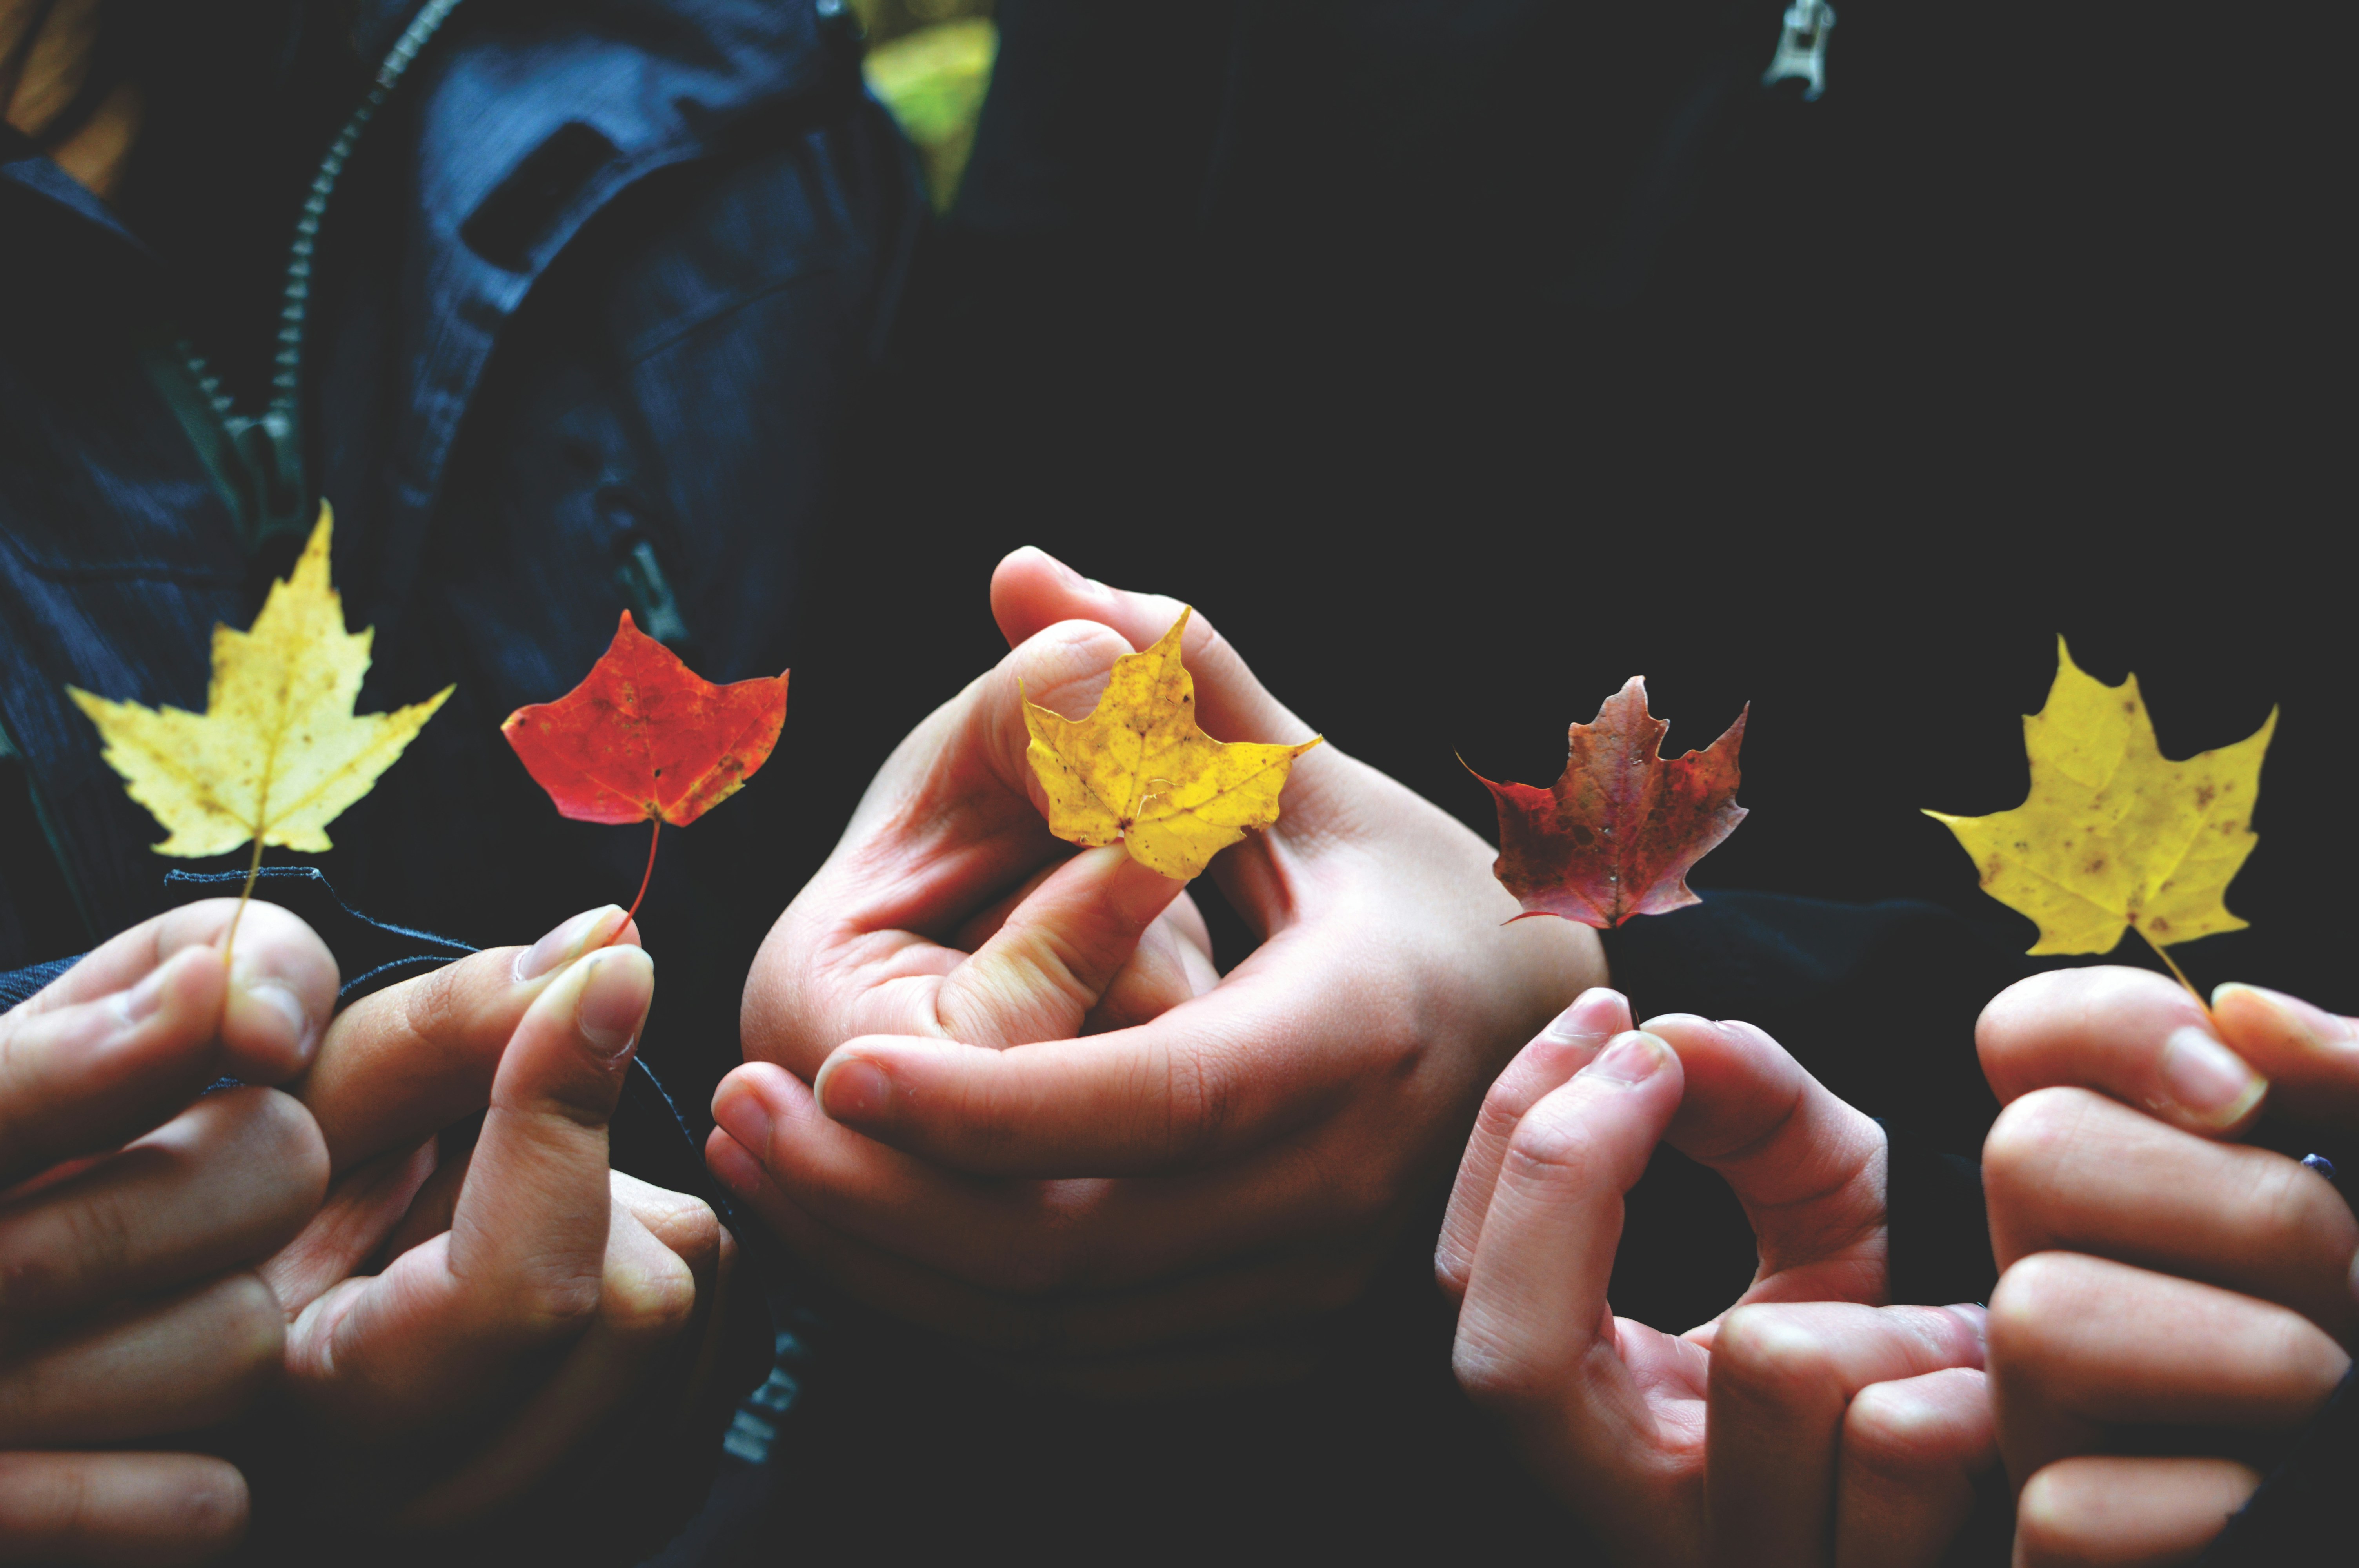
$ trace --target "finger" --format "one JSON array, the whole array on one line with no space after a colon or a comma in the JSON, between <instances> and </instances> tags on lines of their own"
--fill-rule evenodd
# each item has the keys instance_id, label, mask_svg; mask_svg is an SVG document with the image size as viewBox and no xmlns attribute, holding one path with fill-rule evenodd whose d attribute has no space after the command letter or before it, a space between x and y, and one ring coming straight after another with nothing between
<instances>
[{"instance_id":1,"label":"finger","mask_svg":"<svg viewBox=\"0 0 2359 1568\"><path fill-rule=\"evenodd\" d=\"M1985 1375L1978 1368L1954 1368L1902 1379L1872 1384L1854 1394L1843 1417L1836 1494L1835 1568L1924 1568L1937 1563L1973 1511L1975 1477L1999 1462Z\"/></svg>"},{"instance_id":2,"label":"finger","mask_svg":"<svg viewBox=\"0 0 2359 1568\"><path fill-rule=\"evenodd\" d=\"M1594 987L1581 995L1512 1060L1488 1090L1461 1162L1436 1249L1436 1274L1443 1291L1454 1300L1462 1298L1496 1179L1516 1125L1542 1096L1556 1088L1591 1060L1610 1038L1633 1027L1627 1000L1619 992Z\"/></svg>"},{"instance_id":3,"label":"finger","mask_svg":"<svg viewBox=\"0 0 2359 1568\"><path fill-rule=\"evenodd\" d=\"M1747 1211L1761 1258L1759 1282L1745 1299L1870 1303L1885 1299L1885 1135L1873 1120L1827 1090L1766 1033L1745 1022L1716 1023L1689 1015L1669 1015L1646 1022L1680 1055L1689 1088L1667 1137L1675 1147L1720 1173Z\"/></svg>"},{"instance_id":4,"label":"finger","mask_svg":"<svg viewBox=\"0 0 2359 1568\"><path fill-rule=\"evenodd\" d=\"M1085 1017L1078 1033L1085 1037L1148 1023L1181 1003L1212 991L1222 980L1208 950L1187 934L1185 923L1173 921L1169 911L1147 928L1131 959L1118 971Z\"/></svg>"},{"instance_id":5,"label":"finger","mask_svg":"<svg viewBox=\"0 0 2359 1568\"><path fill-rule=\"evenodd\" d=\"M327 1290L351 1275L386 1241L437 1165L437 1142L429 1138L412 1150L393 1152L359 1166L336 1184L324 1203L293 1240L261 1266L260 1272L290 1322Z\"/></svg>"},{"instance_id":6,"label":"finger","mask_svg":"<svg viewBox=\"0 0 2359 1568\"><path fill-rule=\"evenodd\" d=\"M2347 1125L2359 1119L2359 1023L2282 993L2233 982L2214 989L2212 1019L2223 1042L2278 1088L2277 1112L2301 1120Z\"/></svg>"},{"instance_id":7,"label":"finger","mask_svg":"<svg viewBox=\"0 0 2359 1568\"><path fill-rule=\"evenodd\" d=\"M178 955L126 991L27 1016L11 1013L0 1027L0 1183L9 1183L72 1157L117 1146L167 1119L216 1075L221 1059L215 1033L226 982L217 954L199 948Z\"/></svg>"},{"instance_id":8,"label":"finger","mask_svg":"<svg viewBox=\"0 0 2359 1568\"><path fill-rule=\"evenodd\" d=\"M1814 1565L1823 1563L1832 1544L1840 1443L1849 1403L1863 1389L1955 1368L1979 1368L1984 1356L1978 1311L1908 1306L1880 1308L1835 1302L1741 1305L1721 1320L1711 1353L1706 1446L1706 1483L1715 1563Z\"/></svg>"},{"instance_id":9,"label":"finger","mask_svg":"<svg viewBox=\"0 0 2359 1568\"><path fill-rule=\"evenodd\" d=\"M480 1125L449 1130L437 1141L436 1163L377 1250L384 1258L394 1259L449 1231L474 1156L474 1133L480 1130Z\"/></svg>"},{"instance_id":10,"label":"finger","mask_svg":"<svg viewBox=\"0 0 2359 1568\"><path fill-rule=\"evenodd\" d=\"M2057 1250L2090 1254L2212 1283L2290 1307L2346 1346L2359 1343L2359 1300L2349 1286L2353 1260L2359 1255L2359 1222L2334 1186L2312 1170L2277 1153L2190 1135L2084 1088L2051 1088L2022 1096L2004 1111L1984 1143L1984 1175L1994 1249L2001 1270L2030 1253Z\"/></svg>"},{"instance_id":11,"label":"finger","mask_svg":"<svg viewBox=\"0 0 2359 1568\"><path fill-rule=\"evenodd\" d=\"M401 1255L375 1281L350 1281L321 1296L289 1328L288 1368L310 1399L350 1424L397 1428L431 1423L479 1404L511 1376L518 1355L581 1335L595 1316L610 1223L606 1127L653 994L653 959L636 946L614 946L588 955L560 973L529 1007L503 1056L449 1231Z\"/></svg>"},{"instance_id":12,"label":"finger","mask_svg":"<svg viewBox=\"0 0 2359 1568\"><path fill-rule=\"evenodd\" d=\"M233 1465L211 1455L171 1453L0 1453L0 1562L106 1564L132 1568L179 1568L214 1561L236 1546L244 1535L251 1504L245 1480Z\"/></svg>"},{"instance_id":13,"label":"finger","mask_svg":"<svg viewBox=\"0 0 2359 1568\"><path fill-rule=\"evenodd\" d=\"M2350 1357L2319 1328L2290 1310L2211 1286L2071 1253L2038 1253L2017 1262L2002 1278L1990 1307L1991 1371L2001 1444L2010 1475L2020 1479L2061 1458L2103 1448L2108 1426L2146 1423L2274 1430L2297 1425L2321 1406L2350 1366Z\"/></svg>"},{"instance_id":14,"label":"finger","mask_svg":"<svg viewBox=\"0 0 2359 1568\"><path fill-rule=\"evenodd\" d=\"M195 902L149 919L107 941L9 1016L31 1017L133 989L156 970L191 949L219 949L234 918L238 923L231 969L218 1015L218 1050L211 1071L264 1084L279 1084L303 1069L314 1054L337 1000L338 972L333 957L307 924L275 904L255 899L238 917L236 899L221 898Z\"/></svg>"},{"instance_id":15,"label":"finger","mask_svg":"<svg viewBox=\"0 0 2359 1568\"><path fill-rule=\"evenodd\" d=\"M2006 989L1986 1007L1977 1025L1976 1041L1985 1076L2003 1105L2042 1087L2075 1086L2095 1090L2189 1130L2217 1136L2235 1134L2257 1115L2269 1084L2223 1043L2204 1008L2183 989L2147 970L2104 967L2056 971L2026 979Z\"/></svg>"},{"instance_id":16,"label":"finger","mask_svg":"<svg viewBox=\"0 0 2359 1568\"><path fill-rule=\"evenodd\" d=\"M985 1289L1027 1297L1126 1289L1200 1270L1284 1254L1315 1240L1336 1246L1391 1232L1410 1203L1380 1181L1336 1183L1326 1162L1290 1141L1205 1173L1154 1182L1078 1180L1038 1183L984 1181L949 1172L849 1131L819 1110L806 1085L769 1064L747 1064L723 1081L712 1107L717 1123L758 1161L767 1179L821 1221L875 1247Z\"/></svg>"},{"instance_id":17,"label":"finger","mask_svg":"<svg viewBox=\"0 0 2359 1568\"><path fill-rule=\"evenodd\" d=\"M1568 1081L1542 1097L1517 1124L1502 1161L1459 1314L1452 1365L1459 1382L1477 1402L1498 1411L1530 1441L1568 1451L1571 1470L1606 1486L1630 1467L1633 1445L1651 1442L1655 1427L1636 1388L1613 1355L1599 1366L1598 1336L1614 1333L1604 1293L1624 1224L1624 1196L1638 1178L1678 1106L1683 1080L1678 1059L1657 1036L1635 1032L1620 1034Z\"/></svg>"},{"instance_id":18,"label":"finger","mask_svg":"<svg viewBox=\"0 0 2359 1568\"><path fill-rule=\"evenodd\" d=\"M158 1130L79 1175L0 1213L0 1314L17 1318L52 1316L92 1304L162 1290L263 1259L299 1230L320 1203L327 1185L326 1152L311 1119L293 1098L277 1090L247 1087L209 1096Z\"/></svg>"},{"instance_id":19,"label":"finger","mask_svg":"<svg viewBox=\"0 0 2359 1568\"><path fill-rule=\"evenodd\" d=\"M1088 621L1112 627L1135 648L1147 648L1166 634L1184 607L1164 596L1127 591L1090 581L1042 551L1027 546L1005 558L995 571L991 591L994 614L1012 647L1060 622ZM1235 650L1201 615L1192 615L1181 640L1183 664L1196 680L1199 719L1208 731L1223 739L1290 743L1309 739L1313 731L1268 693ZM1307 753L1297 765L1310 768L1313 753Z\"/></svg>"},{"instance_id":20,"label":"finger","mask_svg":"<svg viewBox=\"0 0 2359 1568\"><path fill-rule=\"evenodd\" d=\"M1145 931L1185 887L1136 861L1118 845L1086 850L1063 864L1016 909L978 951L942 980L937 1012L950 1038L973 1045L996 1047L1071 1037L1121 968L1130 960ZM842 1068L821 1068L822 1085ZM858 1096L848 1080L835 1092ZM868 1088L881 1091L886 1086L872 1080Z\"/></svg>"},{"instance_id":21,"label":"finger","mask_svg":"<svg viewBox=\"0 0 2359 1568\"><path fill-rule=\"evenodd\" d=\"M2201 1458L2127 1458L2092 1455L2062 1460L2040 1470L2025 1487L2017 1502L2016 1563L2019 1568L2163 1568L2193 1561L2259 1487L2259 1473L2232 1460Z\"/></svg>"},{"instance_id":22,"label":"finger","mask_svg":"<svg viewBox=\"0 0 2359 1568\"><path fill-rule=\"evenodd\" d=\"M623 946L592 953L564 971L527 1013L501 1060L469 1174L452 1221L452 1263L465 1277L496 1279L506 1271L519 1239L529 1238L546 1287L595 1267L606 1245L609 1203L607 1125L654 996L654 960L640 948Z\"/></svg>"},{"instance_id":23,"label":"finger","mask_svg":"<svg viewBox=\"0 0 2359 1568\"><path fill-rule=\"evenodd\" d=\"M1340 925L1294 927L1222 981L1219 1016L1200 1019L1183 1006L1143 1026L1083 1039L1040 1042L995 1052L951 1046L926 1038L868 1036L847 1040L830 1054L830 1077L854 1058L877 1070L887 1090L829 1108L844 1125L940 1165L980 1175L1106 1175L1166 1172L1206 1164L1281 1137L1369 1070L1363 1032L1304 1032L1299 976L1359 971L1367 961L1357 934Z\"/></svg>"},{"instance_id":24,"label":"finger","mask_svg":"<svg viewBox=\"0 0 2359 1568\"><path fill-rule=\"evenodd\" d=\"M581 955L635 939L621 908L610 905L571 917L530 948L490 948L354 1002L337 1018L326 1035L317 1063L295 1090L318 1120L338 1173L386 1152L413 1146L419 1140L484 1107L495 1071L527 1008Z\"/></svg>"},{"instance_id":25,"label":"finger","mask_svg":"<svg viewBox=\"0 0 2359 1568\"><path fill-rule=\"evenodd\" d=\"M551 1473L633 1395L665 1347L688 1325L697 1305L697 1286L690 1266L624 1206L614 1208L596 1317L560 1366L490 1442L447 1480L427 1491L403 1511L402 1529L429 1531L454 1529L480 1518Z\"/></svg>"},{"instance_id":26,"label":"finger","mask_svg":"<svg viewBox=\"0 0 2359 1568\"><path fill-rule=\"evenodd\" d=\"M771 1183L756 1160L721 1129L714 1130L706 1155L718 1178L746 1203L778 1239L832 1283L907 1323L1020 1364L1080 1363L1132 1357L1184 1344L1224 1340L1329 1319L1358 1299L1388 1250L1381 1240L1291 1251L1272 1260L1191 1274L1149 1288L1022 1299L986 1290L879 1249L816 1218Z\"/></svg>"},{"instance_id":27,"label":"finger","mask_svg":"<svg viewBox=\"0 0 2359 1568\"><path fill-rule=\"evenodd\" d=\"M1103 626L1072 622L1027 642L910 733L872 783L835 853L776 922L748 978L743 1010L743 1042L747 1059L777 1061L809 1079L831 1048L851 1035L872 1033L949 1038L937 1011L941 982L967 956L937 941L1024 887L1027 879L1071 852L1047 831L1045 795L1027 761L1026 700L1087 712L1127 644Z\"/></svg>"},{"instance_id":28,"label":"finger","mask_svg":"<svg viewBox=\"0 0 2359 1568\"><path fill-rule=\"evenodd\" d=\"M0 1367L0 1448L71 1446L130 1441L211 1425L235 1416L269 1383L279 1359L284 1325L276 1302L256 1274L241 1272L71 1331Z\"/></svg>"}]
</instances>

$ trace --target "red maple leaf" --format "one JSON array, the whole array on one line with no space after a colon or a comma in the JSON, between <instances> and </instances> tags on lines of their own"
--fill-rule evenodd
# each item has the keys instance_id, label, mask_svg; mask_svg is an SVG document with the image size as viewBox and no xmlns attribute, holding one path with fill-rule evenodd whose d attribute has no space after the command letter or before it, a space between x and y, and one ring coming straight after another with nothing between
<instances>
[{"instance_id":1,"label":"red maple leaf","mask_svg":"<svg viewBox=\"0 0 2359 1568\"><path fill-rule=\"evenodd\" d=\"M1658 753L1668 725L1647 710L1643 677L1635 677L1603 704L1593 723L1571 725L1568 765L1551 789L1481 779L1497 800L1501 849L1494 872L1529 914L1554 914L1600 928L1612 928L1636 915L1660 914L1700 902L1683 880L1696 860L1724 839L1747 813L1732 799L1739 783L1737 755L1750 705L1712 747L1669 761Z\"/></svg>"},{"instance_id":2,"label":"red maple leaf","mask_svg":"<svg viewBox=\"0 0 2359 1568\"><path fill-rule=\"evenodd\" d=\"M685 826L734 793L767 760L784 725L788 674L716 686L693 674L675 654L638 630L625 610L613 642L578 687L556 701L519 708L503 723L502 731L527 770L567 818L603 823L655 822L647 872L631 913L644 897L662 824Z\"/></svg>"}]
</instances>

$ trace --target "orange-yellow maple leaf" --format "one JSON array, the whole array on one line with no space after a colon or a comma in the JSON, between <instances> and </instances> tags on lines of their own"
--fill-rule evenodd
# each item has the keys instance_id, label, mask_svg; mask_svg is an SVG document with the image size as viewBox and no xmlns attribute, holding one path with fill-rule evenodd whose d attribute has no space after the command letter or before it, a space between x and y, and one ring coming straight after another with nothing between
<instances>
[{"instance_id":1,"label":"orange-yellow maple leaf","mask_svg":"<svg viewBox=\"0 0 2359 1568\"><path fill-rule=\"evenodd\" d=\"M1181 663L1180 640L1190 611L1185 609L1168 633L1148 650L1117 658L1106 690L1088 718L1071 720L1027 701L1024 707L1030 741L1027 754L1049 799L1049 829L1060 838L1089 848L1122 842L1133 859L1174 880L1194 879L1221 849L1277 819L1279 795L1295 758L1321 742L1319 737L1299 744L1223 743L1208 737L1195 722L1192 680Z\"/></svg>"}]
</instances>

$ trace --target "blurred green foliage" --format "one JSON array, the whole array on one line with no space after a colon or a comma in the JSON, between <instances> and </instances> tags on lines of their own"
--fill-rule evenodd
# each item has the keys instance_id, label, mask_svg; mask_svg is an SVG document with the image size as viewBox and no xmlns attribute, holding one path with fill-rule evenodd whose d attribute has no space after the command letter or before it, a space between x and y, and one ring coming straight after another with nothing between
<instances>
[{"instance_id":1,"label":"blurred green foliage","mask_svg":"<svg viewBox=\"0 0 2359 1568\"><path fill-rule=\"evenodd\" d=\"M917 148L930 200L937 212L949 210L972 148L975 126L989 84L998 40L990 0L854 0L869 40L864 70L869 89L885 103Z\"/></svg>"}]
</instances>

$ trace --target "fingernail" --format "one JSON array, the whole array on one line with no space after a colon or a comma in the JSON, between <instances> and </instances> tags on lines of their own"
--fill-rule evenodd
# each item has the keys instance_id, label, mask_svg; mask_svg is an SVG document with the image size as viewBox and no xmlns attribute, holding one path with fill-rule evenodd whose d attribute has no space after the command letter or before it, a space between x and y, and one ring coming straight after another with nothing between
<instances>
[{"instance_id":1,"label":"fingernail","mask_svg":"<svg viewBox=\"0 0 2359 1568\"><path fill-rule=\"evenodd\" d=\"M2190 1025L2176 1029L2166 1040L2159 1066L2162 1087L2191 1118L2207 1126L2218 1128L2232 1125L2250 1111L2267 1091L2267 1083L2237 1055L2203 1030Z\"/></svg>"},{"instance_id":2,"label":"fingernail","mask_svg":"<svg viewBox=\"0 0 2359 1568\"><path fill-rule=\"evenodd\" d=\"M653 960L641 949L628 946L598 953L586 959L575 1015L577 1027L593 1050L611 1060L624 1056L636 1043L653 996Z\"/></svg>"},{"instance_id":3,"label":"fingernail","mask_svg":"<svg viewBox=\"0 0 2359 1568\"><path fill-rule=\"evenodd\" d=\"M838 1056L824 1064L814 1087L822 1109L832 1119L846 1125L872 1124L881 1120L888 1108L892 1085L886 1074L872 1061L857 1056Z\"/></svg>"},{"instance_id":4,"label":"fingernail","mask_svg":"<svg viewBox=\"0 0 2359 1568\"><path fill-rule=\"evenodd\" d=\"M1054 568L1062 581L1070 587L1077 588L1086 586L1087 580L1075 569L1052 554L1043 551L1044 555Z\"/></svg>"},{"instance_id":5,"label":"fingernail","mask_svg":"<svg viewBox=\"0 0 2359 1568\"><path fill-rule=\"evenodd\" d=\"M1944 1310L1965 1324L1973 1335L1977 1344L1987 1349L1987 1308L1980 1303L1966 1303L1950 1304Z\"/></svg>"},{"instance_id":6,"label":"fingernail","mask_svg":"<svg viewBox=\"0 0 2359 1568\"><path fill-rule=\"evenodd\" d=\"M2212 1000L2215 1011L2234 1000L2247 999L2274 1016L2282 1029L2310 1048L2337 1056L2348 1056L2354 1045L2349 1022L2299 999L2262 988L2230 981L2215 988Z\"/></svg>"},{"instance_id":7,"label":"fingernail","mask_svg":"<svg viewBox=\"0 0 2359 1568\"><path fill-rule=\"evenodd\" d=\"M232 982L237 993L266 1009L270 1016L284 1020L288 1053L298 1060L309 1060L317 1041L317 1032L299 1000L289 987L274 979L235 977Z\"/></svg>"},{"instance_id":8,"label":"fingernail","mask_svg":"<svg viewBox=\"0 0 2359 1568\"><path fill-rule=\"evenodd\" d=\"M1613 1023L1621 1012L1619 993L1600 987L1588 990L1552 1020L1542 1032L1545 1038L1562 1043L1589 1044L1599 1043L1613 1033Z\"/></svg>"},{"instance_id":9,"label":"fingernail","mask_svg":"<svg viewBox=\"0 0 2359 1568\"><path fill-rule=\"evenodd\" d=\"M516 957L513 971L516 983L524 983L539 979L591 951L605 946L622 927L627 917L622 907L611 904L573 916L561 924Z\"/></svg>"},{"instance_id":10,"label":"fingernail","mask_svg":"<svg viewBox=\"0 0 2359 1568\"><path fill-rule=\"evenodd\" d=\"M1633 1031L1619 1034L1583 1071L1583 1075L1632 1085L1645 1081L1661 1069L1670 1055L1669 1045L1654 1034Z\"/></svg>"},{"instance_id":11,"label":"fingernail","mask_svg":"<svg viewBox=\"0 0 2359 1568\"><path fill-rule=\"evenodd\" d=\"M758 1092L734 1077L724 1079L716 1094L712 1107L713 1120L758 1162L762 1160L769 1147L772 1124L770 1115Z\"/></svg>"},{"instance_id":12,"label":"fingernail","mask_svg":"<svg viewBox=\"0 0 2359 1568\"><path fill-rule=\"evenodd\" d=\"M114 1010L125 1023L136 1023L154 1014L158 1009L179 956L157 967L126 992L117 993L114 1000Z\"/></svg>"}]
</instances>

